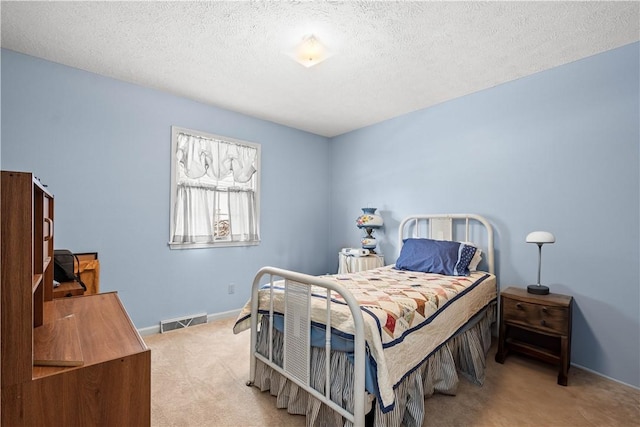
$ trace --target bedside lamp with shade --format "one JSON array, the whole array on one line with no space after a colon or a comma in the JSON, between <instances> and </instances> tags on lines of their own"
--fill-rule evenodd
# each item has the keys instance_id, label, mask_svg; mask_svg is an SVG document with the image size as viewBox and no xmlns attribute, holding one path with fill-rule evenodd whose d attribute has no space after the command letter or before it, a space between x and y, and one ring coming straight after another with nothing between
<instances>
[{"instance_id":1,"label":"bedside lamp with shade","mask_svg":"<svg viewBox=\"0 0 640 427\"><path fill-rule=\"evenodd\" d=\"M541 252L543 244L550 244L555 243L555 237L552 233L544 231L536 231L529 233L526 237L526 243L533 243L537 244L539 249L538 272L538 277L536 285L528 285L527 292L532 294L545 295L549 293L549 287L547 286L541 285L540 277L541 269Z\"/></svg>"},{"instance_id":2,"label":"bedside lamp with shade","mask_svg":"<svg viewBox=\"0 0 640 427\"><path fill-rule=\"evenodd\" d=\"M383 227L383 220L381 216L375 213L377 208L362 208L363 213L356 220L357 228L364 229L367 235L361 240L362 248L369 250L370 253L375 254L375 248L377 245L377 240L372 234L373 230Z\"/></svg>"}]
</instances>

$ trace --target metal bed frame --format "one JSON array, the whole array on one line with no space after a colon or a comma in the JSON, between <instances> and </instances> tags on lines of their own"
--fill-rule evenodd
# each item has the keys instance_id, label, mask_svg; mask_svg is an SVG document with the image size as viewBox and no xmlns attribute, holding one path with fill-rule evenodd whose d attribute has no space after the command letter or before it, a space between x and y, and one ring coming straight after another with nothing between
<instances>
[{"instance_id":1,"label":"metal bed frame","mask_svg":"<svg viewBox=\"0 0 640 427\"><path fill-rule=\"evenodd\" d=\"M360 307L355 298L345 287L317 276L271 267L262 267L253 280L251 299L251 345L250 378L246 385L254 385L257 359L266 365L292 381L308 393L353 423L355 427L365 426L365 352L364 321ZM354 324L354 348L353 411L351 412L332 401L330 397L330 357L325 357L325 388L324 395L310 385L311 333L311 290L313 285L326 289L325 351L328 356L331 351L331 291L335 291L343 297L351 312ZM471 241L470 221L478 221L486 230L486 246L481 246L485 254L489 273L494 274L493 230L491 225L484 217L474 214L438 214L434 215L412 215L402 220L399 226L398 251L402 246L405 235L409 234L413 237L419 237L424 222L427 239L452 240L457 230L454 226L454 220L464 220L465 224L464 241ZM283 362L282 367L274 362L272 339L274 326L273 322L274 310L273 303L274 281L282 281L279 285L284 287L284 325ZM266 279L270 284L268 355L264 356L257 351L259 289Z\"/></svg>"}]
</instances>

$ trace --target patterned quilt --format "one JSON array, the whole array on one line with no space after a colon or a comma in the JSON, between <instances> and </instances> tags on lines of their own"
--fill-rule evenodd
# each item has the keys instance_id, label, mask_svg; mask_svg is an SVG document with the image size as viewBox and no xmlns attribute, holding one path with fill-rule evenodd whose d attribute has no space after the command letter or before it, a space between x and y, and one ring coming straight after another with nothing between
<instances>
[{"instance_id":1,"label":"patterned quilt","mask_svg":"<svg viewBox=\"0 0 640 427\"><path fill-rule=\"evenodd\" d=\"M369 352L376 365L380 398L385 408L393 404L393 387L401 381L402 377L416 367L439 345L452 335L477 312L496 298L495 276L482 272L475 272L468 276L453 276L397 270L389 266L346 275L323 276L323 278L340 284L348 289L360 304L365 322L365 336ZM340 295L332 291L331 326L344 334L353 336L353 323L349 309ZM326 289L313 287L312 294L311 320L324 324L326 320ZM250 327L250 303L246 303L233 329L237 333ZM259 310L269 309L269 291L266 286L259 293ZM283 292L274 292L274 311L283 313ZM457 306L454 310L463 311L459 315L452 313L444 321L436 322L441 313L449 306ZM471 304L457 303L465 294L473 294ZM276 281L274 288L283 289ZM434 334L435 340L429 336Z\"/></svg>"}]
</instances>

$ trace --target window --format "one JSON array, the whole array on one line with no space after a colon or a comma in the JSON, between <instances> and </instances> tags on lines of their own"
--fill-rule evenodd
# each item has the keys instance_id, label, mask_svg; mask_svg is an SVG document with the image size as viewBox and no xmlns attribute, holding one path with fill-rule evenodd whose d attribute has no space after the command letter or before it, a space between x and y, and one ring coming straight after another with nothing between
<instances>
[{"instance_id":1,"label":"window","mask_svg":"<svg viewBox=\"0 0 640 427\"><path fill-rule=\"evenodd\" d=\"M215 247L222 246L243 246L259 244L259 200L260 146L261 145L172 126L171 215L170 248L175 249Z\"/></svg>"}]
</instances>

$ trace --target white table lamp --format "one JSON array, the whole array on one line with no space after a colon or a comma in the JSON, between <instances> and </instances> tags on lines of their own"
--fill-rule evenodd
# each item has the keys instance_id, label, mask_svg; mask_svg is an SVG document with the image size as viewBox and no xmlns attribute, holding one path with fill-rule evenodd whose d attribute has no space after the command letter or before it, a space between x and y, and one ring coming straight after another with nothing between
<instances>
[{"instance_id":1,"label":"white table lamp","mask_svg":"<svg viewBox=\"0 0 640 427\"><path fill-rule=\"evenodd\" d=\"M533 243L537 244L539 249L538 272L538 277L536 285L530 285L527 287L527 291L532 294L545 295L549 293L549 287L547 286L541 285L540 281L541 265L541 255L542 245L546 243L550 244L555 242L555 237L552 233L543 231L536 231L529 233L526 237L526 243Z\"/></svg>"}]
</instances>

